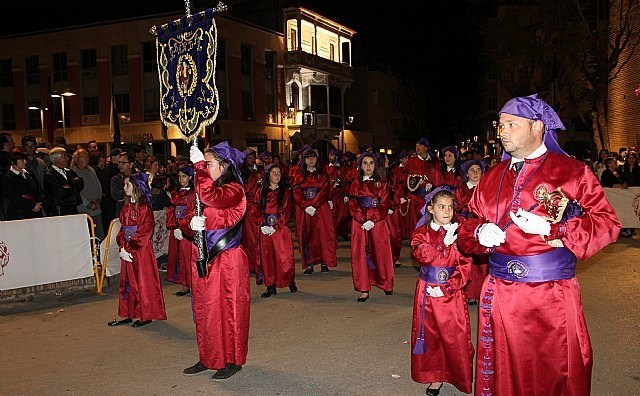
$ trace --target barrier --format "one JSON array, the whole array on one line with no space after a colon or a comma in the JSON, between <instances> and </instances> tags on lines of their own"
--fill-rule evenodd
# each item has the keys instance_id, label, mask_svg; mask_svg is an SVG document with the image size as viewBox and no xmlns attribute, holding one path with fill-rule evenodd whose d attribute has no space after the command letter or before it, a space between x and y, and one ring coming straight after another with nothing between
<instances>
[{"instance_id":1,"label":"barrier","mask_svg":"<svg viewBox=\"0 0 640 396\"><path fill-rule=\"evenodd\" d=\"M630 187L626 189L616 188L604 188L605 193L608 200L614 208L623 228L640 228L640 187Z\"/></svg>"},{"instance_id":2,"label":"barrier","mask_svg":"<svg viewBox=\"0 0 640 396\"><path fill-rule=\"evenodd\" d=\"M74 215L0 222L0 290L7 290L66 281L90 277L95 274L92 253L90 233L87 224L87 214Z\"/></svg>"}]
</instances>

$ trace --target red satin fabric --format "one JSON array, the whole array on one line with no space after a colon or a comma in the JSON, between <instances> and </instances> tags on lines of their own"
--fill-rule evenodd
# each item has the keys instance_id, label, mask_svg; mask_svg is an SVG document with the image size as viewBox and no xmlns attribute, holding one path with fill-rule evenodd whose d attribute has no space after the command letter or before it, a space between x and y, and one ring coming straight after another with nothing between
<instances>
[{"instance_id":1,"label":"red satin fabric","mask_svg":"<svg viewBox=\"0 0 640 396\"><path fill-rule=\"evenodd\" d=\"M127 202L120 213L119 220L123 226L138 226L135 235L127 242L125 241L123 229L119 230L116 240L120 248L124 247L133 257L133 262L121 260L121 270L119 286L119 298L118 315L127 318L138 318L142 321L153 320L166 320L166 313L163 295L155 256L151 239L153 235L154 225L154 219L153 212L144 200L139 203L137 208L132 204Z\"/></svg>"},{"instance_id":2,"label":"red satin fabric","mask_svg":"<svg viewBox=\"0 0 640 396\"><path fill-rule=\"evenodd\" d=\"M462 178L460 174L456 174L455 170L448 171L444 170L440 167L435 174L435 182L433 182L434 187L446 185L452 187L456 188L462 184Z\"/></svg>"},{"instance_id":3,"label":"red satin fabric","mask_svg":"<svg viewBox=\"0 0 640 396\"><path fill-rule=\"evenodd\" d=\"M422 175L427 177L425 183L431 183L435 188L439 170L439 163L437 159L433 159L425 160L418 156L413 156L408 159L405 168L405 172L403 180L406 189L408 177L414 175ZM406 217L405 216L407 231L412 232L422 215L420 210L425 206L425 201L424 197L408 193L409 198L410 198L408 211Z\"/></svg>"},{"instance_id":4,"label":"red satin fabric","mask_svg":"<svg viewBox=\"0 0 640 396\"><path fill-rule=\"evenodd\" d=\"M446 296L435 298L427 296L423 319L425 336L426 354L411 354L411 374L414 381L422 383L441 382L450 383L463 393L472 392L474 351L471 339L470 322L466 299L461 289L466 284L471 266L471 259L462 255L454 244L446 247L443 242L445 234L444 230L435 231L426 224L415 230L411 243L414 250L414 258L423 266L446 267L455 266L455 270L445 286L439 285ZM411 351L415 346L415 342L419 331L422 306L427 286L438 286L438 284L430 284L418 278L415 291L411 338Z\"/></svg>"},{"instance_id":5,"label":"red satin fabric","mask_svg":"<svg viewBox=\"0 0 640 396\"><path fill-rule=\"evenodd\" d=\"M333 209L331 209L336 235L345 238L349 237L350 227L350 220L348 204L344 202L344 197L347 196L344 189L345 177L345 168L340 166L328 165L325 168L329 176L331 191L329 195L329 200L333 202ZM341 179L339 186L335 186L337 179Z\"/></svg>"},{"instance_id":6,"label":"red satin fabric","mask_svg":"<svg viewBox=\"0 0 640 396\"><path fill-rule=\"evenodd\" d=\"M392 259L394 263L399 261L402 245L402 223L405 217L401 215L398 209L400 206L400 200L405 194L403 186L402 171L403 167L399 166L395 166L389 173L390 177L388 181L391 200L391 204L390 208L393 210L393 214L388 215L386 220L389 228L389 236L392 253Z\"/></svg>"},{"instance_id":7,"label":"red satin fabric","mask_svg":"<svg viewBox=\"0 0 640 396\"><path fill-rule=\"evenodd\" d=\"M167 271L165 277L167 281L185 286L190 289L191 283L191 261L197 260L197 249L193 243L193 233L188 224L185 224L184 217L178 220L175 215L175 206L183 206L187 207L189 202L195 200L195 191L191 189L183 189L171 192L171 205L166 210L166 222L169 233L169 240L167 264ZM172 230L180 229L183 235L183 240L177 240L174 236Z\"/></svg>"},{"instance_id":8,"label":"red satin fabric","mask_svg":"<svg viewBox=\"0 0 640 396\"><path fill-rule=\"evenodd\" d=\"M301 257L302 268L315 264L325 264L330 267L337 267L336 253L337 243L331 212L327 202L330 191L328 174L317 170L305 176L301 172L297 173L293 185L293 193L295 205L296 235L298 239ZM304 198L302 189L311 187L320 189L313 199ZM305 212L305 208L309 206L316 208L316 212L313 217ZM305 254L308 247L309 257Z\"/></svg>"},{"instance_id":9,"label":"red satin fabric","mask_svg":"<svg viewBox=\"0 0 640 396\"><path fill-rule=\"evenodd\" d=\"M247 361L250 309L250 290L248 261L244 249L240 246L220 252L208 265L208 273L206 277L200 278L193 262L192 269L192 293L193 309L200 360L209 369L223 369L226 363L242 365ZM209 230L221 229L231 227L241 220L246 210L246 197L243 187L236 183L230 183L215 188L203 161L195 163L197 192L205 208L203 214L206 218L205 227ZM193 201L188 208L187 222L196 214Z\"/></svg>"},{"instance_id":10,"label":"red satin fabric","mask_svg":"<svg viewBox=\"0 0 640 396\"><path fill-rule=\"evenodd\" d=\"M260 233L260 254L258 263L261 268L264 279L265 286L275 286L278 288L284 288L294 283L295 275L295 262L291 232L287 225L291 214L291 194L289 190L284 196L284 202L279 210L277 200L277 196L279 189L273 190L269 189L266 200L266 207L264 212L260 211L259 202L263 187L256 192L253 208L254 213L252 217L256 222L256 226L259 227L267 225L264 220L264 214L279 214L278 223L273 226L277 232L269 236Z\"/></svg>"},{"instance_id":11,"label":"red satin fabric","mask_svg":"<svg viewBox=\"0 0 640 396\"><path fill-rule=\"evenodd\" d=\"M368 292L374 286L386 291L392 291L394 283L394 272L389 235L389 230L386 220L389 208L391 204L387 182L383 179L375 181L369 180L363 182L357 179L352 182L349 205L352 218L351 235L351 261L354 290L361 292ZM379 199L379 206L375 208L364 208L359 205L357 198L366 196ZM366 248L370 250L370 257L377 269L370 269L366 258ZM365 221L372 221L375 225L371 230L366 231L361 228Z\"/></svg>"},{"instance_id":12,"label":"red satin fabric","mask_svg":"<svg viewBox=\"0 0 640 396\"><path fill-rule=\"evenodd\" d=\"M527 283L506 281L489 276L483 286L481 296L477 366L476 395L491 393L495 395L590 395L592 351L583 311L577 279ZM469 209L480 217L466 221L459 228L458 244L462 250L471 253L482 253L487 251L473 235L479 224L489 221L505 226L510 217L503 212L520 208L527 210L536 202L536 193L544 189L551 192L560 186L570 200L576 198L584 210L584 215L566 221L567 233L562 239L563 244L580 259L587 259L608 244L615 241L619 233L620 225L615 213L593 173L586 165L571 158L554 153L548 153L539 158L526 161L519 175L508 168L510 161L503 161L484 175L469 203ZM496 251L504 254L522 256L547 252L553 249L540 236L525 234L514 224L506 229L506 241ZM541 205L532 211L541 216L549 215ZM480 338L490 334L490 339Z\"/></svg>"},{"instance_id":13,"label":"red satin fabric","mask_svg":"<svg viewBox=\"0 0 640 396\"><path fill-rule=\"evenodd\" d=\"M249 271L254 274L259 257L260 230L256 225L256 219L251 218L254 212L251 210L251 206L254 205L253 201L256 191L260 188L263 175L263 167L258 167L258 170L251 171L248 180L244 185L245 192L247 199L247 217L243 226L242 240L242 244L249 261ZM256 283L260 282L259 281L258 277L256 277Z\"/></svg>"}]
</instances>

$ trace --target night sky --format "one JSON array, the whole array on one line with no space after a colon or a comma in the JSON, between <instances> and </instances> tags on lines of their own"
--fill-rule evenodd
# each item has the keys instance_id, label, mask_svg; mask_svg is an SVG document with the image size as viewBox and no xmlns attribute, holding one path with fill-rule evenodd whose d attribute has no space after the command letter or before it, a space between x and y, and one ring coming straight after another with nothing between
<instances>
[{"instance_id":1,"label":"night sky","mask_svg":"<svg viewBox=\"0 0 640 396\"><path fill-rule=\"evenodd\" d=\"M387 65L424 88L427 98L427 120L431 129L432 138L455 131L463 134L470 130L477 112L476 99L477 83L481 70L478 59L481 44L476 25L472 20L482 19L481 1L452 0L433 2L398 0L392 2L344 0L303 0L303 4L357 31L354 41L354 50L360 53L360 60L379 67ZM0 26L0 35L111 20L170 12L184 12L184 0L148 1L129 1L113 0L108 2L76 1L67 0L34 4L29 2L16 2L11 5L17 8L12 14L20 17L12 18L10 14L5 14L5 21ZM194 10L215 6L217 0L190 1ZM84 15L84 21L78 20L78 15ZM21 19L25 22L19 25L15 23Z\"/></svg>"}]
</instances>

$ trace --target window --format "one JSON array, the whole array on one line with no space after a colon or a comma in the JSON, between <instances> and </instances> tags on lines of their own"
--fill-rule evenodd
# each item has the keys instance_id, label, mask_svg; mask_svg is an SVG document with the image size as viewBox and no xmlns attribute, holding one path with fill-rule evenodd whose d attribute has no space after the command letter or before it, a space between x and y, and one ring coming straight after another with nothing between
<instances>
[{"instance_id":1,"label":"window","mask_svg":"<svg viewBox=\"0 0 640 396\"><path fill-rule=\"evenodd\" d=\"M65 52L63 53L59 53L53 54L53 80L57 82L68 81L67 53Z\"/></svg>"},{"instance_id":2,"label":"window","mask_svg":"<svg viewBox=\"0 0 640 396\"><path fill-rule=\"evenodd\" d=\"M216 70L220 70L222 71L226 70L226 41L222 40L219 40L218 42L216 58Z\"/></svg>"},{"instance_id":3,"label":"window","mask_svg":"<svg viewBox=\"0 0 640 396\"><path fill-rule=\"evenodd\" d=\"M39 84L40 80L39 63L39 58L36 54L35 56L27 56L25 59L26 78L26 82L28 85Z\"/></svg>"},{"instance_id":4,"label":"window","mask_svg":"<svg viewBox=\"0 0 640 396\"><path fill-rule=\"evenodd\" d=\"M143 71L146 73L158 73L158 68L155 42L144 42L143 45Z\"/></svg>"},{"instance_id":5,"label":"window","mask_svg":"<svg viewBox=\"0 0 640 396\"><path fill-rule=\"evenodd\" d=\"M277 92L275 80L276 80L276 52L267 50L265 53L265 90L266 114L272 114L272 122L275 122L275 116L277 112L276 97L276 92Z\"/></svg>"},{"instance_id":6,"label":"window","mask_svg":"<svg viewBox=\"0 0 640 396\"><path fill-rule=\"evenodd\" d=\"M0 87L9 87L13 86L13 80L12 63L11 59L2 59L0 62Z\"/></svg>"},{"instance_id":7,"label":"window","mask_svg":"<svg viewBox=\"0 0 640 396\"><path fill-rule=\"evenodd\" d=\"M242 45L241 48L241 74L247 76L251 75L251 61L252 63L251 54L251 47L247 45Z\"/></svg>"},{"instance_id":8,"label":"window","mask_svg":"<svg viewBox=\"0 0 640 396\"><path fill-rule=\"evenodd\" d=\"M99 114L99 100L98 96L85 96L83 99L82 115L92 115Z\"/></svg>"},{"instance_id":9,"label":"window","mask_svg":"<svg viewBox=\"0 0 640 396\"><path fill-rule=\"evenodd\" d=\"M342 45L342 59L341 59L343 64L350 64L350 46L349 42L343 42Z\"/></svg>"},{"instance_id":10,"label":"window","mask_svg":"<svg viewBox=\"0 0 640 396\"><path fill-rule=\"evenodd\" d=\"M97 78L97 53L96 49L86 49L81 51L81 60L82 78L84 79Z\"/></svg>"},{"instance_id":11,"label":"window","mask_svg":"<svg viewBox=\"0 0 640 396\"><path fill-rule=\"evenodd\" d=\"M111 67L113 76L128 75L127 45L117 45L111 47Z\"/></svg>"},{"instance_id":12,"label":"window","mask_svg":"<svg viewBox=\"0 0 640 396\"><path fill-rule=\"evenodd\" d=\"M40 109L34 110L29 109L27 113L28 119L28 129L41 129L41 113ZM41 108L41 103L39 102L34 102L29 105L36 107Z\"/></svg>"},{"instance_id":13,"label":"window","mask_svg":"<svg viewBox=\"0 0 640 396\"><path fill-rule=\"evenodd\" d=\"M297 39L297 33L296 29L292 28L290 31L290 46L289 51L297 51L298 40Z\"/></svg>"},{"instance_id":14,"label":"window","mask_svg":"<svg viewBox=\"0 0 640 396\"><path fill-rule=\"evenodd\" d=\"M335 45L332 43L329 44L330 50L329 58L331 61L335 61Z\"/></svg>"},{"instance_id":15,"label":"window","mask_svg":"<svg viewBox=\"0 0 640 396\"><path fill-rule=\"evenodd\" d=\"M15 106L13 103L6 103L2 105L2 129L9 130L16 130L16 125Z\"/></svg>"},{"instance_id":16,"label":"window","mask_svg":"<svg viewBox=\"0 0 640 396\"><path fill-rule=\"evenodd\" d=\"M126 113L130 112L130 108L129 95L128 93L126 94L114 94L114 99L116 106L116 107L120 113Z\"/></svg>"},{"instance_id":17,"label":"window","mask_svg":"<svg viewBox=\"0 0 640 396\"><path fill-rule=\"evenodd\" d=\"M242 99L243 119L252 121L254 120L253 107L253 99L252 92L247 90L242 90Z\"/></svg>"}]
</instances>

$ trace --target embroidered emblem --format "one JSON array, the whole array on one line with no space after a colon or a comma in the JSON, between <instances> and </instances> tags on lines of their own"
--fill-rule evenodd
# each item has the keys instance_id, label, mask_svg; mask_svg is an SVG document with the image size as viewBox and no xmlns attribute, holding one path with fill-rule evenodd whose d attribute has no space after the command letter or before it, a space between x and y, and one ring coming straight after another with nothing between
<instances>
[{"instance_id":1,"label":"embroidered emblem","mask_svg":"<svg viewBox=\"0 0 640 396\"><path fill-rule=\"evenodd\" d=\"M534 190L533 196L536 201L542 203L548 195L550 190L548 186L544 184L542 184L537 186Z\"/></svg>"},{"instance_id":2,"label":"embroidered emblem","mask_svg":"<svg viewBox=\"0 0 640 396\"><path fill-rule=\"evenodd\" d=\"M196 87L196 77L198 74L195 63L191 55L187 53L180 56L178 61L178 65L176 68L176 78L179 94L183 97L191 96Z\"/></svg>"},{"instance_id":3,"label":"embroidered emblem","mask_svg":"<svg viewBox=\"0 0 640 396\"><path fill-rule=\"evenodd\" d=\"M379 199L375 198L372 198L371 202L371 206L374 208L378 207L379 205Z\"/></svg>"},{"instance_id":4,"label":"embroidered emblem","mask_svg":"<svg viewBox=\"0 0 640 396\"><path fill-rule=\"evenodd\" d=\"M266 223L268 226L272 226L276 224L278 220L276 215L268 215L266 218Z\"/></svg>"},{"instance_id":5,"label":"embroidered emblem","mask_svg":"<svg viewBox=\"0 0 640 396\"><path fill-rule=\"evenodd\" d=\"M440 283L444 283L448 280L449 276L449 274L447 270L445 269L438 269L436 272L436 278Z\"/></svg>"},{"instance_id":6,"label":"embroidered emblem","mask_svg":"<svg viewBox=\"0 0 640 396\"><path fill-rule=\"evenodd\" d=\"M524 278L528 275L529 271L528 267L523 263L517 260L512 260L507 263L507 269L509 273L510 274L516 278L520 279Z\"/></svg>"}]
</instances>

